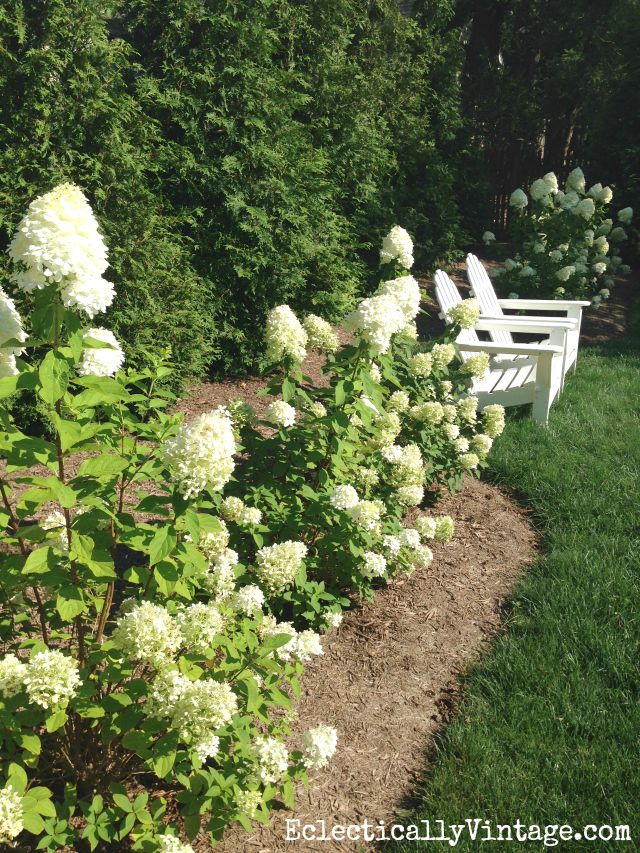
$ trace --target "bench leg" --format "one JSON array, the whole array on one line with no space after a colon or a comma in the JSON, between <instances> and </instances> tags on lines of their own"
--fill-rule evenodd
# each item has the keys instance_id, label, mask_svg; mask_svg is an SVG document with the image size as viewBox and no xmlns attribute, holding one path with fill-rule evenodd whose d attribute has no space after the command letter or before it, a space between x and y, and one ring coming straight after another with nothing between
<instances>
[{"instance_id":1,"label":"bench leg","mask_svg":"<svg viewBox=\"0 0 640 853\"><path fill-rule=\"evenodd\" d=\"M554 357L552 353L539 354L537 361L536 380L535 394L532 409L532 417L536 422L546 426L548 422L549 413L554 397L552 389L552 384L554 365L553 361Z\"/></svg>"}]
</instances>

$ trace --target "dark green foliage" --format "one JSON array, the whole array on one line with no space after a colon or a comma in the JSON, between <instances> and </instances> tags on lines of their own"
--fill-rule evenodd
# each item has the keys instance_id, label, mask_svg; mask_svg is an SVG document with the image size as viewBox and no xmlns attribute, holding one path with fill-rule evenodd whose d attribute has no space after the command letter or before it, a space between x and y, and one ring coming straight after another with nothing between
<instances>
[{"instance_id":1,"label":"dark green foliage","mask_svg":"<svg viewBox=\"0 0 640 853\"><path fill-rule=\"evenodd\" d=\"M68 179L83 187L103 229L110 249L110 268L106 274L116 283L118 297L106 320L125 341L131 359L145 346L171 345L181 375L200 372L208 365L211 346L210 322L201 285L192 267L185 223L179 223L165 203L155 155L160 143L157 127L146 117L130 91L131 51L121 39L109 40L99 5L89 0L11 0L0 9L0 241L4 247L31 199Z\"/></svg>"}]
</instances>

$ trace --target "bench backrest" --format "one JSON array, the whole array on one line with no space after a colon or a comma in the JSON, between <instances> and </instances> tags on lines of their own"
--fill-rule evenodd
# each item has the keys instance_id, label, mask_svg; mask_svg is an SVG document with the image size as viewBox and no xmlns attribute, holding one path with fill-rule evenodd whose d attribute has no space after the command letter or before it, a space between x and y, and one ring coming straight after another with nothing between
<instances>
[{"instance_id":1,"label":"bench backrest","mask_svg":"<svg viewBox=\"0 0 640 853\"><path fill-rule=\"evenodd\" d=\"M441 270L437 270L434 277L436 298L440 309L441 315L446 322L450 309L462 302L462 298L454 283L446 272ZM462 329L456 340L461 343L480 343L478 336L474 329ZM466 360L472 353L464 352L460 354L463 360Z\"/></svg>"},{"instance_id":2,"label":"bench backrest","mask_svg":"<svg viewBox=\"0 0 640 853\"><path fill-rule=\"evenodd\" d=\"M467 277L471 286L471 290L479 305L481 313L486 316L495 317L503 317L503 312L489 276L480 260L474 254L469 253L466 258ZM511 332L499 330L490 332L491 341L508 345L513 343Z\"/></svg>"}]
</instances>

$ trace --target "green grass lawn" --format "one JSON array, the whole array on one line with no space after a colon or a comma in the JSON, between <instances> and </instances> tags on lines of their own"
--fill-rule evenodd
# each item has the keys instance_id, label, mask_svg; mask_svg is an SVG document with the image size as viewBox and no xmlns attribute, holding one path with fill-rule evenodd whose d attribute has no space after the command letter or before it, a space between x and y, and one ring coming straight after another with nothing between
<instances>
[{"instance_id":1,"label":"green grass lawn","mask_svg":"<svg viewBox=\"0 0 640 853\"><path fill-rule=\"evenodd\" d=\"M632 843L561 841L561 850L640 850L640 336L636 333L618 344L584 351L546 430L516 414L492 453L492 480L511 488L533 510L531 518L541 534L541 554L519 585L506 618L507 632L496 641L489 655L468 674L461 712L439 741L413 817L456 823L476 817L501 823L572 824L575 830L587 824L630 824ZM542 843L490 845L465 840L456 849L545 849ZM406 843L388 844L388 852L450 848L447 844Z\"/></svg>"}]
</instances>

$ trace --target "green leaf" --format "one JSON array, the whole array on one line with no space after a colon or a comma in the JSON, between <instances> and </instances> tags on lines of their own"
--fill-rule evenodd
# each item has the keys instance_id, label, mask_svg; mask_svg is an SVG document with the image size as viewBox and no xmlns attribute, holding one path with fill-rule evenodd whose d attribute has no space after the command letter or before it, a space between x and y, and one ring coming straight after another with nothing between
<instances>
[{"instance_id":1,"label":"green leaf","mask_svg":"<svg viewBox=\"0 0 640 853\"><path fill-rule=\"evenodd\" d=\"M68 717L64 710L58 710L48 717L46 721L46 728L49 733L53 733L61 728L66 724Z\"/></svg>"},{"instance_id":2,"label":"green leaf","mask_svg":"<svg viewBox=\"0 0 640 853\"><path fill-rule=\"evenodd\" d=\"M22 794L26 789L28 782L28 777L23 767L15 763L10 763L7 776L7 783L13 787L16 792Z\"/></svg>"},{"instance_id":3,"label":"green leaf","mask_svg":"<svg viewBox=\"0 0 640 853\"><path fill-rule=\"evenodd\" d=\"M7 376L0 378L0 400L9 397L15 393L17 389L18 376Z\"/></svg>"},{"instance_id":4,"label":"green leaf","mask_svg":"<svg viewBox=\"0 0 640 853\"><path fill-rule=\"evenodd\" d=\"M169 525L158 528L150 544L149 549L150 565L152 566L165 558L175 548L176 542L176 537Z\"/></svg>"},{"instance_id":5,"label":"green leaf","mask_svg":"<svg viewBox=\"0 0 640 853\"><path fill-rule=\"evenodd\" d=\"M44 831L45 827L43 818L35 811L24 812L23 819L24 829L34 835L39 835Z\"/></svg>"},{"instance_id":6,"label":"green leaf","mask_svg":"<svg viewBox=\"0 0 640 853\"><path fill-rule=\"evenodd\" d=\"M78 475L83 476L103 477L104 476L114 476L119 474L128 467L129 462L120 456L108 454L102 454L98 456L89 458L83 461L78 470Z\"/></svg>"},{"instance_id":7,"label":"green leaf","mask_svg":"<svg viewBox=\"0 0 640 853\"><path fill-rule=\"evenodd\" d=\"M38 390L38 394L44 402L53 407L56 402L62 398L68 386L69 380L69 366L65 359L59 354L51 349L46 355L41 364L38 373L41 385Z\"/></svg>"},{"instance_id":8,"label":"green leaf","mask_svg":"<svg viewBox=\"0 0 640 853\"><path fill-rule=\"evenodd\" d=\"M33 755L39 755L41 751L41 741L37 734L29 733L21 733L18 739L21 747L25 750Z\"/></svg>"},{"instance_id":9,"label":"green leaf","mask_svg":"<svg viewBox=\"0 0 640 853\"><path fill-rule=\"evenodd\" d=\"M173 767L175 762L177 745L177 734L174 732L170 732L155 743L153 748L152 759L152 764L154 771L159 778L164 778L169 774Z\"/></svg>"},{"instance_id":10,"label":"green leaf","mask_svg":"<svg viewBox=\"0 0 640 853\"><path fill-rule=\"evenodd\" d=\"M68 585L61 588L56 600L56 608L62 619L67 622L71 621L86 610L86 603L85 603L82 589L73 585Z\"/></svg>"},{"instance_id":11,"label":"green leaf","mask_svg":"<svg viewBox=\"0 0 640 853\"><path fill-rule=\"evenodd\" d=\"M43 574L56 567L55 555L50 546L45 546L32 551L28 556L22 570L22 574Z\"/></svg>"}]
</instances>

